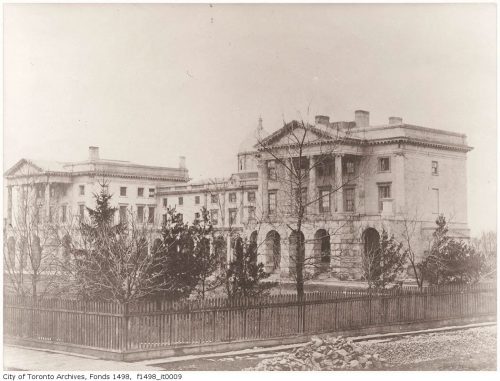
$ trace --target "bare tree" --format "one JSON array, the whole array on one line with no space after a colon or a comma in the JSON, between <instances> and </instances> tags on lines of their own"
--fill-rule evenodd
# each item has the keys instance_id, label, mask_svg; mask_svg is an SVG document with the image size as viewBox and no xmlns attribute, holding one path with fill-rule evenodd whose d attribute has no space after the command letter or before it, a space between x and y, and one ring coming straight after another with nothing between
<instances>
[{"instance_id":1,"label":"bare tree","mask_svg":"<svg viewBox=\"0 0 500 381\"><path fill-rule=\"evenodd\" d=\"M7 282L7 287L19 295L30 295L35 301L49 293L53 295L61 291L63 280L58 266L61 250L57 236L62 223L61 218L61 207L58 203L58 189L49 183L49 178L42 179L28 169L16 179L16 184L9 191L10 222L4 229L4 272ZM46 192L52 193L49 203L47 201Z\"/></svg>"},{"instance_id":2,"label":"bare tree","mask_svg":"<svg viewBox=\"0 0 500 381\"><path fill-rule=\"evenodd\" d=\"M497 236L495 231L483 231L479 237L472 238L471 243L474 247L476 251L482 255L484 263L484 267L482 277L484 279L488 279L493 277L496 273L497 251Z\"/></svg>"},{"instance_id":3,"label":"bare tree","mask_svg":"<svg viewBox=\"0 0 500 381\"><path fill-rule=\"evenodd\" d=\"M172 285L163 280L159 281L161 274L152 270L155 264L154 251L161 249L156 245L152 245L156 234L156 229L150 224L141 221L129 210L126 216L126 220L115 224L114 219L116 208L110 206L109 201L111 197L107 192L107 187L101 183L101 192L95 195L96 201L96 209L87 208L91 218L81 218L76 229L72 229L61 237L61 244L71 252L71 263L61 263L65 271L65 276L73 280L76 293L80 296L87 299L113 301L126 304L170 289ZM69 242L66 237L72 233Z\"/></svg>"},{"instance_id":4,"label":"bare tree","mask_svg":"<svg viewBox=\"0 0 500 381\"><path fill-rule=\"evenodd\" d=\"M334 181L329 181L324 188L319 189L313 179L319 173L332 180L334 172L335 156L341 153L340 148L350 136L350 125L320 128L307 123L303 121L293 121L284 125L282 140L277 144L272 138L258 139L257 147L262 157L263 171L269 176L263 181L274 181L278 185L275 193L266 194L263 190L263 197L269 197L267 205L263 205L264 211L263 222L271 224L284 224L291 234L289 252L290 274L295 281L298 295L302 296L304 292L304 283L307 279L306 268L318 266L322 256L313 256L306 259L305 252L305 238L303 233L304 227L308 224L314 223L314 219L310 218L313 209L320 208L331 214L331 197L337 192L341 191L347 185L354 184L358 176L354 170L354 165L358 165L358 175L360 171L360 162L356 162L354 158L346 172L348 176L342 177L343 168L335 168L336 177ZM342 211L343 205L336 205L337 209Z\"/></svg>"}]
</instances>

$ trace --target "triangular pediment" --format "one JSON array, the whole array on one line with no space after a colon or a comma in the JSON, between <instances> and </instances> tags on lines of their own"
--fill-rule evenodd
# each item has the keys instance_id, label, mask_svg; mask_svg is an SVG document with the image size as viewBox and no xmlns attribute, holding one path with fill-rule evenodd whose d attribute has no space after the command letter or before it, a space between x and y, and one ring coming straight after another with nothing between
<instances>
[{"instance_id":1,"label":"triangular pediment","mask_svg":"<svg viewBox=\"0 0 500 381\"><path fill-rule=\"evenodd\" d=\"M5 172L4 176L8 177L15 176L29 176L38 175L44 173L44 170L30 161L26 159L22 159L13 166Z\"/></svg>"},{"instance_id":2,"label":"triangular pediment","mask_svg":"<svg viewBox=\"0 0 500 381\"><path fill-rule=\"evenodd\" d=\"M314 126L304 124L300 122L293 121L287 124L264 139L260 143L256 145L257 150L259 148L274 146L278 146L295 145L304 142L304 144L316 143L322 141L332 141L332 136L328 132Z\"/></svg>"}]
</instances>

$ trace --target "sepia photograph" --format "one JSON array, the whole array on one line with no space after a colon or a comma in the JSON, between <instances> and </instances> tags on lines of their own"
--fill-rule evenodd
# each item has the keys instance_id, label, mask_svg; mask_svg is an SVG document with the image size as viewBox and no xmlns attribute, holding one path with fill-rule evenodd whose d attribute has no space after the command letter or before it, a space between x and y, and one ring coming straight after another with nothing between
<instances>
[{"instance_id":1,"label":"sepia photograph","mask_svg":"<svg viewBox=\"0 0 500 381\"><path fill-rule=\"evenodd\" d=\"M23 3L3 2L3 303L3 372L122 372L124 380L181 379L186 371L251 371L271 377L273 371L337 371L368 376L366 372L477 371L497 371L497 3L279 3L153 3Z\"/></svg>"}]
</instances>

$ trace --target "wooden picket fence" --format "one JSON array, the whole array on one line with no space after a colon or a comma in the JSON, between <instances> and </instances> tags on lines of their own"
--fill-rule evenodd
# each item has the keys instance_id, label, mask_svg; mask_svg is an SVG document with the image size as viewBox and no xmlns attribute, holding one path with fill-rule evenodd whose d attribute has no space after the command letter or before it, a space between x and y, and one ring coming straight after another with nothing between
<instances>
[{"instance_id":1,"label":"wooden picket fence","mask_svg":"<svg viewBox=\"0 0 500 381\"><path fill-rule=\"evenodd\" d=\"M478 284L467 286L451 285L443 287L429 287L422 291L412 288L403 288L380 292L371 292L365 289L306 294L301 301L294 295L280 295L257 299L245 298L229 300L221 298L177 302L156 300L127 305L103 302L88 302L60 299L46 299L37 301L12 295L4 295L4 336L40 342L64 344L124 353L132 351L238 341L250 341L328 332L343 331L385 325L496 315L496 284Z\"/></svg>"}]
</instances>

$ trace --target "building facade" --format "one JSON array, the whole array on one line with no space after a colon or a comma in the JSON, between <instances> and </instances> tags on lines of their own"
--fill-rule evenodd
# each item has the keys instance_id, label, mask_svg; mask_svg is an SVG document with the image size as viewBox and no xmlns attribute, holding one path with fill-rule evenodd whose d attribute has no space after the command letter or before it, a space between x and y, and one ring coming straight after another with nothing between
<instances>
[{"instance_id":1,"label":"building facade","mask_svg":"<svg viewBox=\"0 0 500 381\"><path fill-rule=\"evenodd\" d=\"M236 172L226 178L217 178L194 182L189 180L184 158L180 159L179 168L153 167L99 158L98 148L90 146L88 160L78 163L45 163L23 159L5 173L6 196L5 215L6 226L14 224L16 206L26 182L32 182L41 210L48 222L57 217L62 223L71 215L81 215L87 206L93 207L93 196L104 178L122 219L128 210L138 221L160 227L168 207L174 207L188 222L200 217L202 207L206 208L217 231L226 238L228 260L231 256L231 240L240 235L258 243L260 259L273 277L287 279L293 274L294 264L290 253L296 252L297 234L293 227L300 215L306 258L316 260L312 275L354 279L361 278L363 254L379 240L383 229L401 239L410 228L415 252L424 257L438 215L444 215L450 223L452 232L459 237L468 238L466 155L471 149L467 144L465 135L403 123L401 118L391 117L386 125L370 126L368 111L357 110L353 121L330 122L329 117L317 116L313 125L294 121L271 133L265 132L260 118L255 130L245 137L238 148ZM292 204L298 198L304 208L300 214Z\"/></svg>"}]
</instances>

